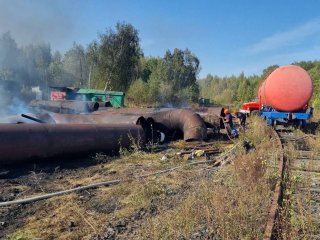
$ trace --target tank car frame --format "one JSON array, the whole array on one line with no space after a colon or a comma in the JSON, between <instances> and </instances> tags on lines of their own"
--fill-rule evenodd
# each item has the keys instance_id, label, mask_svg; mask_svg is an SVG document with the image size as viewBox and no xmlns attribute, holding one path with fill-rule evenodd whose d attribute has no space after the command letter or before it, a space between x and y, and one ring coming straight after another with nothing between
<instances>
[{"instance_id":1,"label":"tank car frame","mask_svg":"<svg viewBox=\"0 0 320 240\"><path fill-rule=\"evenodd\" d=\"M309 120L312 114L304 112L302 109L298 111L294 112L281 112L277 111L271 107L267 106L265 106L260 109L261 118L265 120L268 126L284 125L286 126L291 125L300 127L300 128L306 125L306 120Z\"/></svg>"}]
</instances>

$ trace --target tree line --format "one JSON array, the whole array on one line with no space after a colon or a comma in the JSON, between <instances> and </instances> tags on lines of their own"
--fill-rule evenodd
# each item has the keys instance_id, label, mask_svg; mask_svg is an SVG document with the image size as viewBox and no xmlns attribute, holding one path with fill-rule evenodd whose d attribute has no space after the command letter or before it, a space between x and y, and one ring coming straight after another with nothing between
<instances>
[{"instance_id":1,"label":"tree line","mask_svg":"<svg viewBox=\"0 0 320 240\"><path fill-rule=\"evenodd\" d=\"M58 51L53 52L49 43L31 44L19 47L9 32L3 33L0 39L0 80L19 81L24 88L35 86L65 86L127 92L128 102L137 105L155 104L156 105L169 103L175 105L180 104L184 101L196 101L199 91L197 80L200 69L200 60L188 50L174 49L173 53L169 50L161 57L145 57L141 47L138 32L131 24L118 22L115 29L109 28L104 32L98 34L98 38L94 40L85 47L74 42L72 47L63 54Z\"/></svg>"},{"instance_id":2,"label":"tree line","mask_svg":"<svg viewBox=\"0 0 320 240\"><path fill-rule=\"evenodd\" d=\"M123 22L118 22L114 29L108 28L95 39L85 47L74 42L72 47L63 54L58 51L53 52L49 43L31 44L19 47L9 32L3 33L0 38L0 80L19 81L23 87L28 89L32 86L64 86L99 89L126 92L126 105L148 106L152 105L157 106L161 105L170 106L185 106L191 103L198 102L199 97L210 99L211 103L226 105L232 104L240 107L242 103L253 100L257 95L260 84L279 65L273 65L266 68L261 75L246 76L243 72L238 76L224 77L208 74L205 78L199 79L200 61L189 49L181 49L167 50L163 56L151 56L145 57L140 44L139 32L130 24ZM320 61L307 61L296 62L292 64L301 66L310 74L314 82L315 90L311 104L320 110Z\"/></svg>"},{"instance_id":3,"label":"tree line","mask_svg":"<svg viewBox=\"0 0 320 240\"><path fill-rule=\"evenodd\" d=\"M204 78L199 80L200 91L200 95L205 98L209 98L211 102L218 104L225 105L234 105L239 108L243 103L252 101L256 97L258 96L258 90L261 83L271 74L273 70L279 68L279 65L272 65L263 70L262 74L260 75L245 76L243 72L238 76L222 77L214 76L209 74ZM296 65L301 67L307 71L311 77L313 81L314 87L314 93L310 103L310 105L316 108L316 109L320 109L320 61L314 60L316 61L307 61L293 62L292 65Z\"/></svg>"}]
</instances>

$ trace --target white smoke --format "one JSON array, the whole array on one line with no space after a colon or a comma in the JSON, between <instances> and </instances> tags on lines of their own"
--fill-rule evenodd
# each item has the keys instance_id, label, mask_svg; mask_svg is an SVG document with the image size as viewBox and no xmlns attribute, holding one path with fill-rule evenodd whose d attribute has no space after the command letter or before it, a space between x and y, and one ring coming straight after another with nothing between
<instances>
[{"instance_id":1,"label":"white smoke","mask_svg":"<svg viewBox=\"0 0 320 240\"><path fill-rule=\"evenodd\" d=\"M25 120L22 122L29 122L31 121L24 119L26 118L18 117L23 113L30 113L30 108L28 108L27 104L16 95L14 94L18 94L20 93L13 92L2 86L0 81L0 122L3 123L7 123L14 122L13 118L14 119L20 119ZM19 115L17 116L13 116L14 115Z\"/></svg>"},{"instance_id":2,"label":"white smoke","mask_svg":"<svg viewBox=\"0 0 320 240\"><path fill-rule=\"evenodd\" d=\"M45 43L50 42L53 49L62 49L66 50L70 45L66 46L66 40L67 38L69 43L74 33L74 23L72 19L72 12L65 10L74 6L72 9L76 11L80 4L74 4L73 1L49 0L30 0L26 1L20 0L0 0L0 34L9 31L11 32L13 38L15 39L19 46L23 45Z\"/></svg>"}]
</instances>

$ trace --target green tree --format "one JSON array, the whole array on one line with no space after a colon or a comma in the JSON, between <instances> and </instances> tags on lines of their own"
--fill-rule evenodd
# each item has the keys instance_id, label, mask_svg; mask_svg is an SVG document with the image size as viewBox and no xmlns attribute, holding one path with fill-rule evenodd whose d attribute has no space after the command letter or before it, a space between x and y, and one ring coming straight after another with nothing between
<instances>
[{"instance_id":1,"label":"green tree","mask_svg":"<svg viewBox=\"0 0 320 240\"><path fill-rule=\"evenodd\" d=\"M299 61L301 62L296 62L292 63L292 65L296 65L301 67L305 70L308 71L312 69L313 68L314 68L316 60L315 62L309 61Z\"/></svg>"},{"instance_id":2,"label":"green tree","mask_svg":"<svg viewBox=\"0 0 320 240\"><path fill-rule=\"evenodd\" d=\"M172 55L169 49L166 53L164 57L164 63L166 70L166 79L165 86L162 87L167 90L167 86L170 86L170 90L167 95L168 97L168 101L173 104L178 104L186 101L183 89L192 87L194 89L199 89L197 79L200 69L200 62L198 58L188 49L182 50L176 48ZM199 92L197 90L197 95ZM191 97L194 99L196 97Z\"/></svg>"},{"instance_id":3,"label":"green tree","mask_svg":"<svg viewBox=\"0 0 320 240\"><path fill-rule=\"evenodd\" d=\"M147 64L146 64L148 69L151 73L148 80L147 80L149 88L150 96L150 102L155 105L160 105L165 103L169 101L169 97L167 96L171 96L171 89L167 92L165 88L167 87L163 83L167 82L166 75L166 70L163 59L159 58L148 58L147 60Z\"/></svg>"},{"instance_id":4,"label":"green tree","mask_svg":"<svg viewBox=\"0 0 320 240\"><path fill-rule=\"evenodd\" d=\"M248 83L246 79L245 79L241 81L237 92L237 100L241 103L246 102L246 98L248 89Z\"/></svg>"},{"instance_id":5,"label":"green tree","mask_svg":"<svg viewBox=\"0 0 320 240\"><path fill-rule=\"evenodd\" d=\"M53 56L52 58L52 62L51 62L49 67L50 73L50 84L57 86L62 86L63 84L63 69L62 56L60 52L58 51L56 51Z\"/></svg>"},{"instance_id":6,"label":"green tree","mask_svg":"<svg viewBox=\"0 0 320 240\"><path fill-rule=\"evenodd\" d=\"M36 49L34 45L31 44L26 46L22 46L21 51L21 62L22 60L20 75L20 80L23 85L28 86L33 86L40 85L41 83L41 79L40 74L36 66Z\"/></svg>"},{"instance_id":7,"label":"green tree","mask_svg":"<svg viewBox=\"0 0 320 240\"><path fill-rule=\"evenodd\" d=\"M0 78L4 80L16 80L20 79L18 74L20 69L19 63L20 51L17 46L16 41L11 37L11 33L9 32L4 32L0 38Z\"/></svg>"},{"instance_id":8,"label":"green tree","mask_svg":"<svg viewBox=\"0 0 320 240\"><path fill-rule=\"evenodd\" d=\"M99 88L104 88L104 90L111 90L126 91L129 87L138 77L137 68L139 58L143 55L139 42L138 31L130 24L122 23L118 22L116 25L116 32L112 29L107 29L105 33L99 33L99 42L95 41L91 44L98 57L96 60L97 70L96 68L97 73L95 74L94 81L95 86Z\"/></svg>"},{"instance_id":9,"label":"green tree","mask_svg":"<svg viewBox=\"0 0 320 240\"><path fill-rule=\"evenodd\" d=\"M72 49L70 49L65 53L62 61L63 67L64 76L63 77L64 81L64 85L75 86L80 87L84 87L87 79L86 62L85 51L82 45L77 45L74 41Z\"/></svg>"},{"instance_id":10,"label":"green tree","mask_svg":"<svg viewBox=\"0 0 320 240\"><path fill-rule=\"evenodd\" d=\"M35 60L35 66L39 73L41 81L41 85L46 86L48 86L49 77L49 73L48 69L52 59L51 51L51 47L50 44L41 43L41 44L35 46L35 55L36 53Z\"/></svg>"},{"instance_id":11,"label":"green tree","mask_svg":"<svg viewBox=\"0 0 320 240\"><path fill-rule=\"evenodd\" d=\"M275 69L279 68L279 65L272 65L263 70L263 72L261 76L261 82L267 78Z\"/></svg>"},{"instance_id":12,"label":"green tree","mask_svg":"<svg viewBox=\"0 0 320 240\"><path fill-rule=\"evenodd\" d=\"M133 83L129 88L127 94L127 99L131 101L127 101L135 104L133 105L142 106L148 106L146 105L150 104L150 99L149 88L147 83L141 79L139 79Z\"/></svg>"},{"instance_id":13,"label":"green tree","mask_svg":"<svg viewBox=\"0 0 320 240\"><path fill-rule=\"evenodd\" d=\"M201 97L209 99L213 96L212 95L211 85L213 81L213 76L210 74L209 74L203 79L201 79L198 81L200 89L200 93Z\"/></svg>"}]
</instances>

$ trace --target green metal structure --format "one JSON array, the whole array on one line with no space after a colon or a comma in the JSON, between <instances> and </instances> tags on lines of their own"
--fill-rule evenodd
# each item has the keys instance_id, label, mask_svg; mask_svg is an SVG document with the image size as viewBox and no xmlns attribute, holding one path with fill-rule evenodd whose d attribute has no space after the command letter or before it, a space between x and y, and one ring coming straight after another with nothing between
<instances>
[{"instance_id":1,"label":"green metal structure","mask_svg":"<svg viewBox=\"0 0 320 240\"><path fill-rule=\"evenodd\" d=\"M98 99L93 101L98 101L103 102L110 101L114 108L115 107L120 107L124 106L124 99L125 95L123 92L111 91L107 91L91 89L79 89L76 93L77 96L82 96L82 100L85 101L92 101L92 99Z\"/></svg>"},{"instance_id":2,"label":"green metal structure","mask_svg":"<svg viewBox=\"0 0 320 240\"><path fill-rule=\"evenodd\" d=\"M51 93L59 92L61 93L65 93L65 100L73 100L90 101L94 101L103 102L110 101L113 107L123 107L124 105L125 94L124 92L112 91L106 91L94 89L85 89L66 87L50 87L50 92L52 92L48 95L52 95ZM52 100L54 99L50 99L48 100Z\"/></svg>"}]
</instances>

